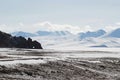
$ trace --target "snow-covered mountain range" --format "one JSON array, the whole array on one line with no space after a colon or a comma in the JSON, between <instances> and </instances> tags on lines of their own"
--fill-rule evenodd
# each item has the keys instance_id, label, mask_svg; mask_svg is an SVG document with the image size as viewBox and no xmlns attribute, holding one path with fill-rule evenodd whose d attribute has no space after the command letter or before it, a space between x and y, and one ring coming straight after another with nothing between
<instances>
[{"instance_id":1,"label":"snow-covered mountain range","mask_svg":"<svg viewBox=\"0 0 120 80\"><path fill-rule=\"evenodd\" d=\"M10 33L14 36L16 36L31 37L33 39L37 40L42 43L43 47L48 49L49 48L53 49L56 48L66 48L67 46L67 48L71 47L69 48L74 47L72 48L79 47L120 47L120 28L116 29L110 32L107 32L101 29L96 31L91 32L91 31L79 33L77 34L72 34L71 32L67 31L53 31L55 32L51 31L38 31L34 33L23 32L21 31Z\"/></svg>"},{"instance_id":2,"label":"snow-covered mountain range","mask_svg":"<svg viewBox=\"0 0 120 80\"><path fill-rule=\"evenodd\" d=\"M89 31L84 33L80 33L78 34L81 40L82 39L83 39L91 37L95 37L96 38L101 36L107 33L103 30L99 30L97 31L91 32Z\"/></svg>"},{"instance_id":3,"label":"snow-covered mountain range","mask_svg":"<svg viewBox=\"0 0 120 80\"><path fill-rule=\"evenodd\" d=\"M67 31L53 31L55 32L51 31L38 31L34 33L25 32L21 31L17 31L17 32L10 33L14 36L18 36L29 37L42 36L62 36L71 35L73 34Z\"/></svg>"}]
</instances>

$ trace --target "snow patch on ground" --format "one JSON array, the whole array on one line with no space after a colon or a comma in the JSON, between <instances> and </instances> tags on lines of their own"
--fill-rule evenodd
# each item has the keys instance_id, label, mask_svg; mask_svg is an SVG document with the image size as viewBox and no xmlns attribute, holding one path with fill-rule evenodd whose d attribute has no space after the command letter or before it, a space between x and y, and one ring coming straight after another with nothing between
<instances>
[{"instance_id":1,"label":"snow patch on ground","mask_svg":"<svg viewBox=\"0 0 120 80\"><path fill-rule=\"evenodd\" d=\"M103 58L107 57L116 58L120 58L120 49L118 48L76 48L76 49L69 47L71 48L64 49L64 46L63 48L59 48L55 50L49 49L51 50L35 50L29 49L31 50L26 49L22 49L18 51L17 51L18 49L4 49L3 51L2 47L0 50L0 55L4 53L4 51L5 50L6 53L6 50L7 50L8 53L5 54L6 57L4 59L4 57L0 59L0 65L13 65L21 63L22 64L30 64L45 63L49 61L65 60L71 58ZM97 61L93 61L93 63L95 62ZM22 53L23 51L23 55ZM27 51L27 55L26 53ZM38 53L35 53L36 52Z\"/></svg>"},{"instance_id":2,"label":"snow patch on ground","mask_svg":"<svg viewBox=\"0 0 120 80\"><path fill-rule=\"evenodd\" d=\"M40 60L34 60L30 59L32 60L20 60L8 61L3 61L1 62L0 60L0 65L10 65L23 64L32 64L43 63L47 63L43 60L38 59Z\"/></svg>"}]
</instances>

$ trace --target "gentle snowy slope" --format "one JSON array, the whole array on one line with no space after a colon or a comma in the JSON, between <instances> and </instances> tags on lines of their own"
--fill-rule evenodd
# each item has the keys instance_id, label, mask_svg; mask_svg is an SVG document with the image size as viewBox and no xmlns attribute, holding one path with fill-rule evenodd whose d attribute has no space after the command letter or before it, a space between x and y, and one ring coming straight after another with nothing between
<instances>
[{"instance_id":1,"label":"gentle snowy slope","mask_svg":"<svg viewBox=\"0 0 120 80\"><path fill-rule=\"evenodd\" d=\"M41 42L43 47L47 49L54 49L61 48L65 49L63 48L75 49L89 47L102 47L100 48L105 47L117 47L115 48L120 47L120 38L89 38L81 40L78 40L77 37L71 37L73 38L69 37L65 38L67 37L50 37L46 36L48 37L33 37L31 38L37 40Z\"/></svg>"},{"instance_id":2,"label":"gentle snowy slope","mask_svg":"<svg viewBox=\"0 0 120 80\"><path fill-rule=\"evenodd\" d=\"M71 43L75 43L75 39L77 39L77 37L73 35L71 35L69 36L68 34L67 36L37 36L37 37L32 37L33 40L36 40L42 43L41 43L43 47L44 48L50 49L51 47L55 47L55 46L65 46L66 45L68 46L69 44L71 44ZM68 44L68 45L67 44Z\"/></svg>"}]
</instances>

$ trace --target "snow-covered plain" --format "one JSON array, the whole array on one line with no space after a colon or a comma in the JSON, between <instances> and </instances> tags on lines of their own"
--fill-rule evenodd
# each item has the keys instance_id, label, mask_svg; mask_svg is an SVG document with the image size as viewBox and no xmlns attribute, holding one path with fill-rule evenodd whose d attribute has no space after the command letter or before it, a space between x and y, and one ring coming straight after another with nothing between
<instances>
[{"instance_id":1,"label":"snow-covered plain","mask_svg":"<svg viewBox=\"0 0 120 80\"><path fill-rule=\"evenodd\" d=\"M91 80L89 79L96 80L119 80L120 78L119 76L120 72L119 61L120 63L120 49L118 48L86 48L80 47L76 49L74 47L73 49L69 47L70 48L66 48L46 49L41 50L39 49L26 49L8 48L0 48L0 79L3 80L14 80L12 79L19 80L28 80L26 79L33 80L50 80L48 79L55 80L53 79L60 80L67 80L68 78L71 80Z\"/></svg>"},{"instance_id":2,"label":"snow-covered plain","mask_svg":"<svg viewBox=\"0 0 120 80\"><path fill-rule=\"evenodd\" d=\"M120 58L120 49L118 48L76 48L78 49L67 48L63 50L62 48L59 48L55 50L49 49L51 50L45 49L47 50L36 50L38 49L34 50L30 49L31 50L25 49L19 49L21 50L17 49L3 48L1 48L0 51L0 65L8 65L15 64L13 65L21 63L24 64L30 64L45 63L48 61L64 60L68 59L69 58L102 58L107 57L116 58Z\"/></svg>"}]
</instances>

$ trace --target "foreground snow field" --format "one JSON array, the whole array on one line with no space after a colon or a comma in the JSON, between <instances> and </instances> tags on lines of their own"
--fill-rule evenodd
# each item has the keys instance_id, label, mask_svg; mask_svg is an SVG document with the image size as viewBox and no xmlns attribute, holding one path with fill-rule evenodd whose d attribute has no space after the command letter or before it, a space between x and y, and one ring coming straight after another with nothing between
<instances>
[{"instance_id":1,"label":"foreground snow field","mask_svg":"<svg viewBox=\"0 0 120 80\"><path fill-rule=\"evenodd\" d=\"M39 50L33 49L35 50L29 49L21 49L5 48L1 48L0 51L0 80L119 80L120 78L120 49L118 48L84 48L74 49L68 48L63 50L62 48L59 48L55 50Z\"/></svg>"}]
</instances>

